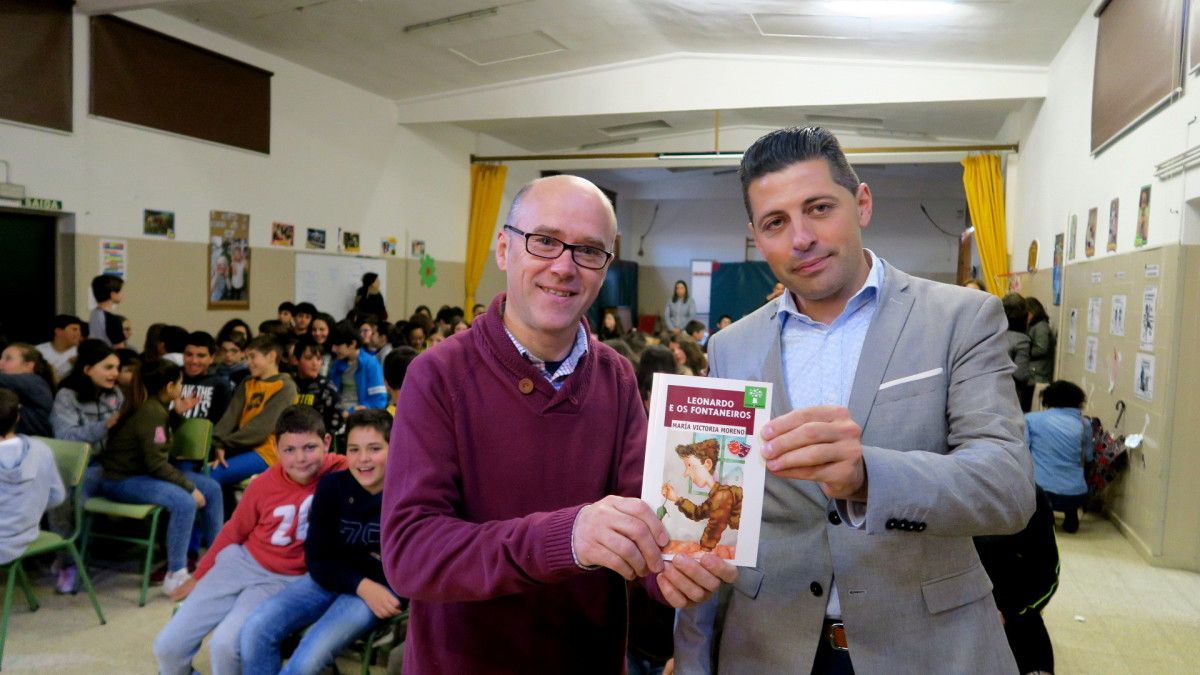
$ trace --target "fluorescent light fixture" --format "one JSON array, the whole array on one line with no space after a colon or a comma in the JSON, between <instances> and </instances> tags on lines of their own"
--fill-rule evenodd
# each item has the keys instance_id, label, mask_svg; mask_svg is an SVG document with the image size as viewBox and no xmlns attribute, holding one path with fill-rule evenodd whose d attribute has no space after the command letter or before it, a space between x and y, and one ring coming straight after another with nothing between
<instances>
[{"instance_id":1,"label":"fluorescent light fixture","mask_svg":"<svg viewBox=\"0 0 1200 675\"><path fill-rule=\"evenodd\" d=\"M873 18L910 18L935 16L945 14L954 10L955 3L948 0L826 0L825 5L831 13L840 15Z\"/></svg>"},{"instance_id":2,"label":"fluorescent light fixture","mask_svg":"<svg viewBox=\"0 0 1200 675\"><path fill-rule=\"evenodd\" d=\"M740 151L732 151L728 152L710 152L706 153L684 152L666 152L657 154L657 159L662 160L716 160L741 159L744 153Z\"/></svg>"},{"instance_id":3,"label":"fluorescent light fixture","mask_svg":"<svg viewBox=\"0 0 1200 675\"><path fill-rule=\"evenodd\" d=\"M407 33L415 31L458 22L495 15L498 13L498 7L490 7L488 8L471 11L444 17L428 21L407 25L403 27L402 32Z\"/></svg>"}]
</instances>

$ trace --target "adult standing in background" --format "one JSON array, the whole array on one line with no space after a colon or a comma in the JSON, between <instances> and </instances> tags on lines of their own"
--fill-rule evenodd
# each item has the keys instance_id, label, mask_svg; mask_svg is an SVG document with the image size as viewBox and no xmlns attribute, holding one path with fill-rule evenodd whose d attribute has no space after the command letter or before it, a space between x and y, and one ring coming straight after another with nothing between
<instances>
[{"instance_id":1,"label":"adult standing in background","mask_svg":"<svg viewBox=\"0 0 1200 675\"><path fill-rule=\"evenodd\" d=\"M378 274L371 272L367 272L362 275L362 286L356 291L354 308L353 312L359 321L368 316L372 316L379 321L386 321L388 316L381 290L381 284Z\"/></svg>"},{"instance_id":2,"label":"adult standing in background","mask_svg":"<svg viewBox=\"0 0 1200 675\"><path fill-rule=\"evenodd\" d=\"M1029 369L1033 384L1049 384L1053 376L1056 338L1051 328L1046 310L1040 301L1033 297L1029 297L1025 299L1028 315L1028 327L1027 332L1030 339L1030 360Z\"/></svg>"},{"instance_id":3,"label":"adult standing in background","mask_svg":"<svg viewBox=\"0 0 1200 675\"><path fill-rule=\"evenodd\" d=\"M1022 412L1026 413L1031 410L1034 384L1030 371L1030 339L1026 332L1028 317L1026 300L1017 293L1009 293L1002 298L1002 303L1008 323L1008 328L1005 334L1008 346L1008 353L1015 366L1013 378Z\"/></svg>"},{"instance_id":4,"label":"adult standing in background","mask_svg":"<svg viewBox=\"0 0 1200 675\"><path fill-rule=\"evenodd\" d=\"M663 318L666 329L673 334L677 334L691 321L696 318L696 309L695 304L690 295L687 284L682 280L678 280L675 284L672 300L665 306Z\"/></svg>"}]
</instances>

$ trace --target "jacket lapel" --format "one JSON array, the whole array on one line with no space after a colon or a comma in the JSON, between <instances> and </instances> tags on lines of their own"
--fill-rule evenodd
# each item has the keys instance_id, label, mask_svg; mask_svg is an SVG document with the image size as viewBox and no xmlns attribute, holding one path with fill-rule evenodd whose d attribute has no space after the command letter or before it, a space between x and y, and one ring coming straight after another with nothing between
<instances>
[{"instance_id":1,"label":"jacket lapel","mask_svg":"<svg viewBox=\"0 0 1200 675\"><path fill-rule=\"evenodd\" d=\"M913 305L913 295L907 291L909 283L909 276L889 265L886 269L883 297L865 338L855 376L848 407L854 420L861 428L865 429L877 393Z\"/></svg>"}]
</instances>

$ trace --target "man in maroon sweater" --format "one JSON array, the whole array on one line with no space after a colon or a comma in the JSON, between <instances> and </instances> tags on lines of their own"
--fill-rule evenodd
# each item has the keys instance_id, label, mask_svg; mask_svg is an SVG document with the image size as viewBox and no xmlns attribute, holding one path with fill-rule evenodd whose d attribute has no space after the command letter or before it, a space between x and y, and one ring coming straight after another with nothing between
<instances>
[{"instance_id":1,"label":"man in maroon sweater","mask_svg":"<svg viewBox=\"0 0 1200 675\"><path fill-rule=\"evenodd\" d=\"M497 297L471 330L455 335L410 364L393 429L382 516L384 569L393 590L412 601L404 663L406 673L624 672L627 631L626 582L641 576L650 591L677 608L700 602L738 574L735 567L715 556L664 563L659 553L670 537L639 495L646 423L633 369L625 358L590 337L581 317L597 296L617 233L615 216L605 195L591 183L573 176L556 176L535 181L521 189L497 238L496 260L508 279L506 293Z\"/></svg>"}]
</instances>

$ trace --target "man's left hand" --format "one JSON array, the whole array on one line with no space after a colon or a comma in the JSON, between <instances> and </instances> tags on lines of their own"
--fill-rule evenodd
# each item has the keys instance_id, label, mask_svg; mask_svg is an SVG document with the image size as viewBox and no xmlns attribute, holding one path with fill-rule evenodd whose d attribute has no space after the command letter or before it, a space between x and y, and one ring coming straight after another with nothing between
<instances>
[{"instance_id":1,"label":"man's left hand","mask_svg":"<svg viewBox=\"0 0 1200 675\"><path fill-rule=\"evenodd\" d=\"M697 560L688 556L680 555L665 563L664 571L657 576L657 582L664 599L674 608L686 608L706 601L717 591L722 582L731 583L736 580L738 573L737 567L715 555L710 553Z\"/></svg>"},{"instance_id":2,"label":"man's left hand","mask_svg":"<svg viewBox=\"0 0 1200 675\"><path fill-rule=\"evenodd\" d=\"M847 408L839 406L817 406L792 411L772 420L763 428L762 437L767 442L762 449L768 470L783 478L810 480L817 482L829 498L866 501L867 480L862 454L861 429L853 420Z\"/></svg>"}]
</instances>

